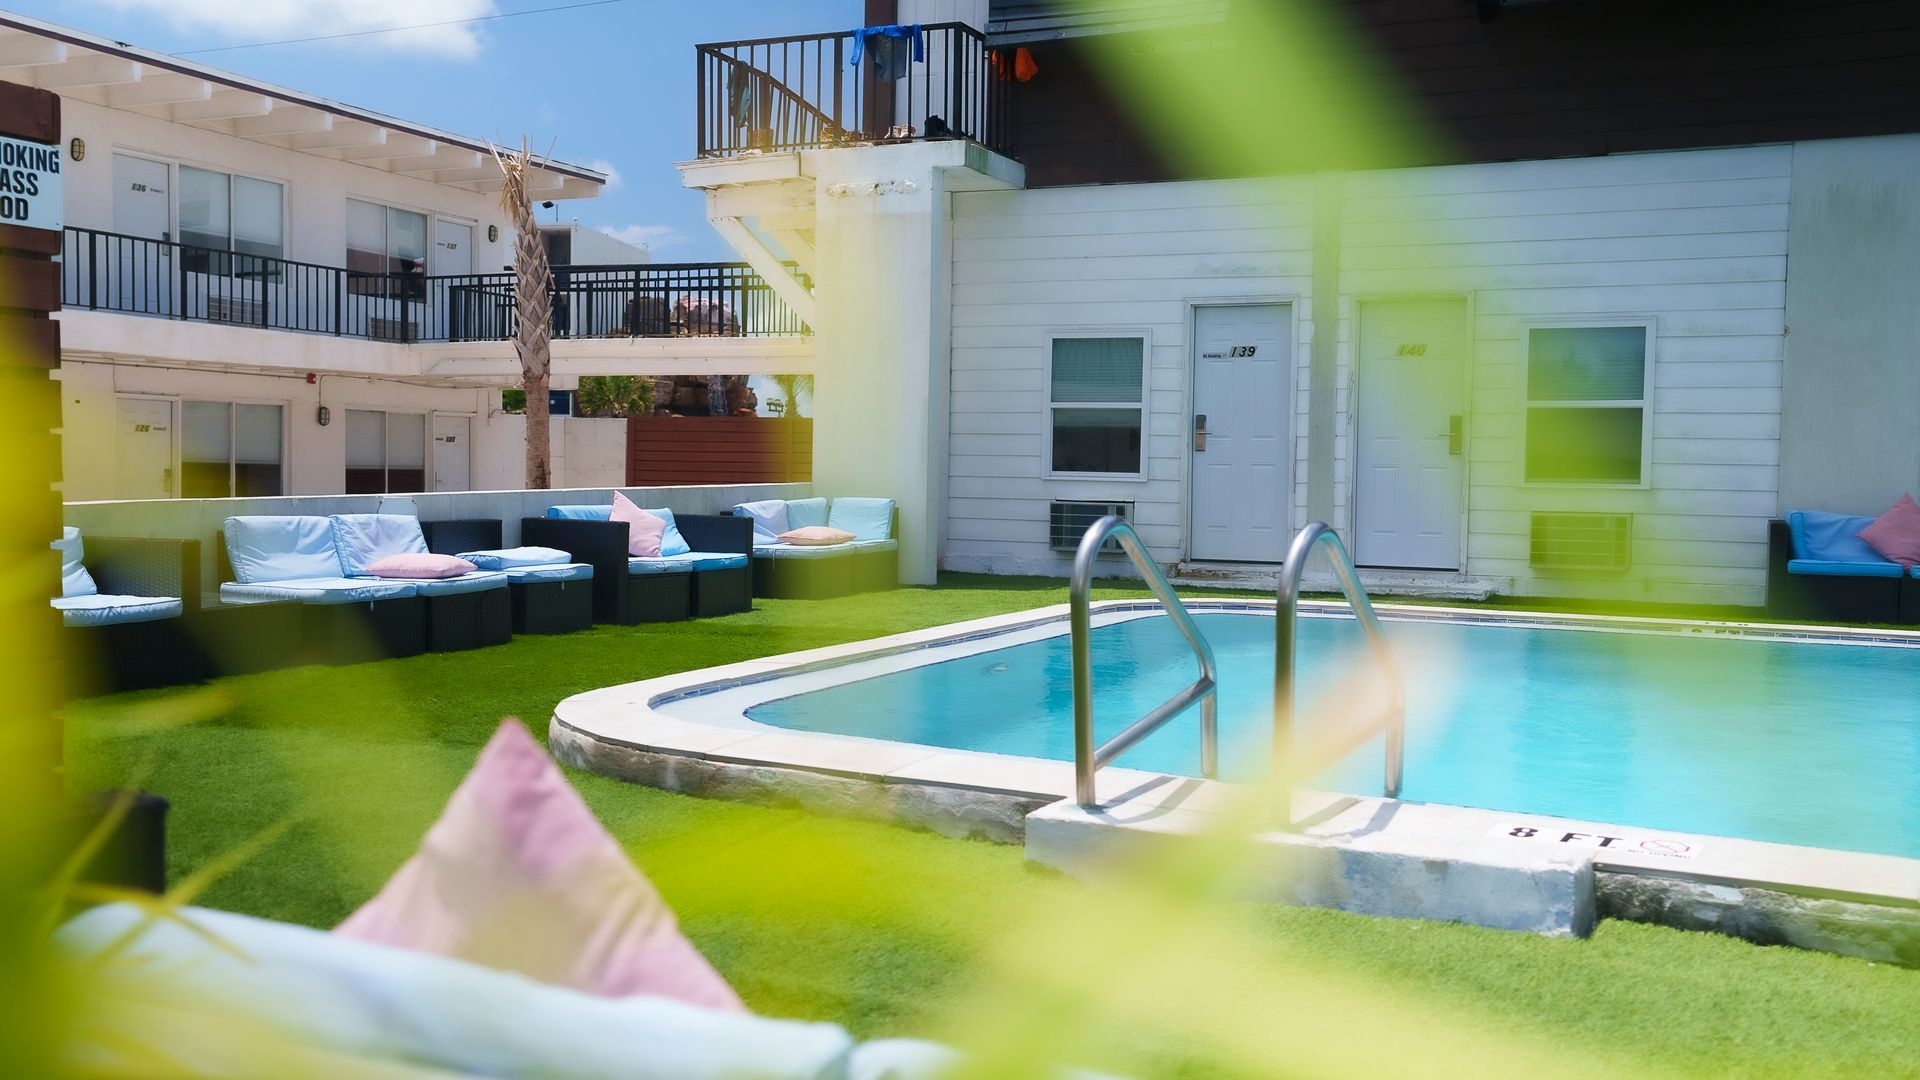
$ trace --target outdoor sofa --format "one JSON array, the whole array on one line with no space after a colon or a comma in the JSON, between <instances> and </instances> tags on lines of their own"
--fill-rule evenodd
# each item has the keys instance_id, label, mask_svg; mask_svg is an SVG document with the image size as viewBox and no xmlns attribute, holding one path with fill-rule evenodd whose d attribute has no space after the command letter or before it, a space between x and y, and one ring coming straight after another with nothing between
<instances>
[{"instance_id":1,"label":"outdoor sofa","mask_svg":"<svg viewBox=\"0 0 1920 1080\"><path fill-rule=\"evenodd\" d=\"M503 572L508 579L511 608L511 629L514 634L563 634L592 626L594 619L593 565L572 560L571 554L556 560L532 548L504 549L502 522L492 519L451 519L420 522L431 553L457 555L482 569Z\"/></svg>"},{"instance_id":2,"label":"outdoor sofa","mask_svg":"<svg viewBox=\"0 0 1920 1080\"><path fill-rule=\"evenodd\" d=\"M595 621L626 625L730 614L751 609L753 596L748 555L751 548L751 524L731 517L674 513L671 509L646 509L667 521L660 556L630 556L627 524L611 520L611 505L561 505L549 507L544 517L522 519L522 544L560 549L593 567Z\"/></svg>"},{"instance_id":3,"label":"outdoor sofa","mask_svg":"<svg viewBox=\"0 0 1920 1080\"><path fill-rule=\"evenodd\" d=\"M1859 538L1858 533L1875 521L1874 517L1810 511L1793 511L1769 523L1769 555L1766 605L1768 616L1775 619L1920 624L1920 568L1910 569L1885 559Z\"/></svg>"},{"instance_id":4,"label":"outdoor sofa","mask_svg":"<svg viewBox=\"0 0 1920 1080\"><path fill-rule=\"evenodd\" d=\"M391 554L426 554L425 540L415 519L400 515L230 516L222 534L229 579L219 589L223 603L299 602L303 615L298 658L310 662L340 662L412 655L425 651L448 651L502 643L510 638L510 605L505 574L478 572L440 579L394 579L367 575L367 565Z\"/></svg>"},{"instance_id":5,"label":"outdoor sofa","mask_svg":"<svg viewBox=\"0 0 1920 1080\"><path fill-rule=\"evenodd\" d=\"M61 556L62 594L49 602L60 614L69 695L104 693L200 681L205 673L187 628L188 604L197 604L199 591L199 542L190 540L123 538L83 539L77 528L64 527L61 539L51 545Z\"/></svg>"},{"instance_id":6,"label":"outdoor sofa","mask_svg":"<svg viewBox=\"0 0 1920 1080\"><path fill-rule=\"evenodd\" d=\"M818 599L893 588L898 584L898 511L893 499L846 497L830 500L818 497L799 500L770 500L734 505L729 514L753 522L753 594L762 598ZM852 533L853 541L827 546L806 546L780 541L781 533L810 526L823 526Z\"/></svg>"}]
</instances>

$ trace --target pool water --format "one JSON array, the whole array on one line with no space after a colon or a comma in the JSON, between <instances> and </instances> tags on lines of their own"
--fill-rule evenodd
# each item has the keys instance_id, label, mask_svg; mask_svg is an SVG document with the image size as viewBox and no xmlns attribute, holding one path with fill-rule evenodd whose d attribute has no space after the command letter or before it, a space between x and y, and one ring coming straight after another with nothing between
<instances>
[{"instance_id":1,"label":"pool water","mask_svg":"<svg viewBox=\"0 0 1920 1080\"><path fill-rule=\"evenodd\" d=\"M1395 621L1386 628L1408 677L1404 799L1574 818L1623 825L1920 857L1920 649L1433 622ZM1064 634L803 693L757 706L747 715L765 724L979 751L1072 760L1069 638ZM1226 779L1258 780L1268 767L1274 625L1270 615L1202 612L1194 617L1215 650L1218 665L1221 768ZM1169 619L1155 616L1100 626L1093 633L1096 732L1105 739L1194 679L1197 666ZM1303 725L1369 698L1365 638L1350 618L1302 618L1298 643ZM1122 757L1121 767L1198 775L1198 709L1190 709ZM1315 780L1317 789L1380 794L1382 749L1377 738Z\"/></svg>"}]
</instances>

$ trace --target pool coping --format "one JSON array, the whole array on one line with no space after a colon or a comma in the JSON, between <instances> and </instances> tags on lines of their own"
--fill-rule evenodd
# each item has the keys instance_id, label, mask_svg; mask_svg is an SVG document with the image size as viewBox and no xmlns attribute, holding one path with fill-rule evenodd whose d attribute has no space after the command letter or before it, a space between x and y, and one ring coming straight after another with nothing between
<instances>
[{"instance_id":1,"label":"pool coping","mask_svg":"<svg viewBox=\"0 0 1920 1080\"><path fill-rule=\"evenodd\" d=\"M691 718L666 714L660 706L846 665L978 642L1064 623L1069 605L1052 606L691 671L588 691L559 702L550 721L555 753L571 764L670 789L765 798L784 787L814 785L810 806L906 820L945 832L1017 842L1026 812L1073 796L1072 762L944 748L856 736L775 728L728 709L726 717ZM1309 833L1336 840L1365 822L1370 834L1499 854L1521 839L1500 836L1503 829L1535 829L1534 836L1630 837L1686 846L1684 859L1602 848L1581 851L1598 870L1887 906L1920 908L1920 859L1668 831L1466 807L1317 792L1297 793L1294 813ZM1531 612L1487 612L1417 605L1379 604L1384 619L1693 636L1699 635L1920 648L1920 632ZM1101 805L1156 815L1209 815L1252 787L1108 766L1096 776ZM1160 612L1155 600L1096 601L1094 614L1102 623ZM1271 599L1189 599L1190 611L1273 612ZM1307 617L1352 617L1344 602L1301 601L1299 609Z\"/></svg>"}]
</instances>

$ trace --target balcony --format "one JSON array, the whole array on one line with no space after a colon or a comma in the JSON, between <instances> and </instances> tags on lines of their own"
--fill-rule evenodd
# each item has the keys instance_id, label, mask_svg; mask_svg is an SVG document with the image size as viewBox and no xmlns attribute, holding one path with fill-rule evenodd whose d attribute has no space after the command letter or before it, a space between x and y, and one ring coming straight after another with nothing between
<instances>
[{"instance_id":1,"label":"balcony","mask_svg":"<svg viewBox=\"0 0 1920 1080\"><path fill-rule=\"evenodd\" d=\"M62 256L62 303L67 308L397 343L505 341L516 333L511 272L449 276L369 273L273 257L217 250L68 226ZM800 318L744 262L553 267L553 338L562 339L711 336L740 337L790 336L808 332Z\"/></svg>"},{"instance_id":2,"label":"balcony","mask_svg":"<svg viewBox=\"0 0 1920 1080\"><path fill-rule=\"evenodd\" d=\"M754 152L785 152L823 147L930 139L966 139L1010 157L1015 83L1000 73L1011 57L998 57L980 31L960 22L922 26L921 55L904 64L904 75L885 79L863 49L855 56L857 31L698 45L697 147L700 158L726 158Z\"/></svg>"}]
</instances>

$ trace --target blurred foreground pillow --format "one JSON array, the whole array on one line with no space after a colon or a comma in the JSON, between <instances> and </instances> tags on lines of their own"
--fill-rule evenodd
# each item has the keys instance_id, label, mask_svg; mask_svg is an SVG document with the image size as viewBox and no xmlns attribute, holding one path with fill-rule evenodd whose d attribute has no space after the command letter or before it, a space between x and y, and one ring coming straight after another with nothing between
<instances>
[{"instance_id":1,"label":"blurred foreground pillow","mask_svg":"<svg viewBox=\"0 0 1920 1080\"><path fill-rule=\"evenodd\" d=\"M507 719L491 739L414 856L402 866L375 897L334 930L335 935L457 958L601 996L660 995L711 1008L745 1011L740 999L680 932L670 908L594 816L549 757L516 719Z\"/></svg>"}]
</instances>

